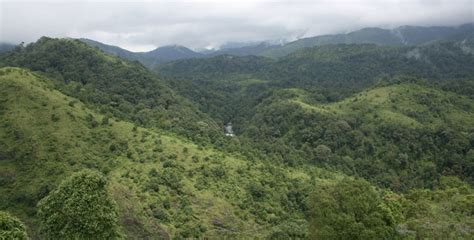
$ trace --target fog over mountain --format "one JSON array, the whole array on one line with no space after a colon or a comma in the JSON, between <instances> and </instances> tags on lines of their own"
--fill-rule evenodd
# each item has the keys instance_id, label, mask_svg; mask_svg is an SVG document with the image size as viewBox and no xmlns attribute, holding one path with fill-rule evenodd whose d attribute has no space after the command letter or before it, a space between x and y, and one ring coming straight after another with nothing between
<instances>
[{"instance_id":1,"label":"fog over mountain","mask_svg":"<svg viewBox=\"0 0 474 240\"><path fill-rule=\"evenodd\" d=\"M111 1L19 1L1 0L0 5L0 41L14 43L34 41L44 35L55 37L87 38L114 45L133 51L149 51L161 46L179 44L193 49L216 48L229 42L292 41L300 38L326 34L345 33L366 27L376 27L391 28L403 25L430 26L452 26L473 21L473 6L471 0L438 0L434 1L422 0L379 1L371 0L349 1L345 0L329 1L324 0L312 1L301 0L291 1L258 0L222 1L207 0L149 1L144 2L124 1L118 3Z\"/></svg>"}]
</instances>

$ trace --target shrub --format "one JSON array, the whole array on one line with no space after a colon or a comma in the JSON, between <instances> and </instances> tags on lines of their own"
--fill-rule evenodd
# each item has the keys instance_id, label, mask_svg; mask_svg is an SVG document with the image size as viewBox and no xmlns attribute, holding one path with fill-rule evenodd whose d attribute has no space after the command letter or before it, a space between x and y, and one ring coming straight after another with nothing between
<instances>
[{"instance_id":1,"label":"shrub","mask_svg":"<svg viewBox=\"0 0 474 240\"><path fill-rule=\"evenodd\" d=\"M101 174L95 171L89 170L84 170L71 176L62 182L59 187L38 203L38 216L41 222L40 231L43 236L48 239L115 239L120 238L118 227L118 219L115 204L108 195L106 187L106 178Z\"/></svg>"}]
</instances>

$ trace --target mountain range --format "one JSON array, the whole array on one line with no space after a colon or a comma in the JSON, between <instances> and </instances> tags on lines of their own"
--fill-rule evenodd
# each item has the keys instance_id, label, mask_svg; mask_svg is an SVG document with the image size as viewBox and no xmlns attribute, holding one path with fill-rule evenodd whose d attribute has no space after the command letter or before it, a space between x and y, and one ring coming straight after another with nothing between
<instances>
[{"instance_id":1,"label":"mountain range","mask_svg":"<svg viewBox=\"0 0 474 240\"><path fill-rule=\"evenodd\" d=\"M197 52L183 46L176 45L160 47L149 52L131 52L127 50L88 39L79 39L90 45L98 48L108 53L132 60L137 60L150 67L176 60L194 58L203 58L226 54L238 56L246 56L250 55L263 56L274 58L280 58L303 48L331 44L360 44L365 43L386 46L420 45L435 41L446 40L444 41L470 39L474 39L474 24L471 23L453 27L432 27L404 26L392 29L372 28L366 28L345 34L325 35L305 38L283 44L276 44L269 42L264 42L241 44L232 44L219 50L209 50Z\"/></svg>"},{"instance_id":2,"label":"mountain range","mask_svg":"<svg viewBox=\"0 0 474 240\"><path fill-rule=\"evenodd\" d=\"M34 43L18 46L0 54L0 239L7 238L15 231L34 239L94 239L98 236L108 236L112 239L248 239L472 239L474 235L474 46L471 24L458 27L402 27L391 30L370 28L350 33L303 39L281 45L265 43L226 48L213 52L196 52L181 46L162 47L150 52L138 53L86 39L62 39L43 37ZM234 135L226 136L224 128L232 123Z\"/></svg>"}]
</instances>

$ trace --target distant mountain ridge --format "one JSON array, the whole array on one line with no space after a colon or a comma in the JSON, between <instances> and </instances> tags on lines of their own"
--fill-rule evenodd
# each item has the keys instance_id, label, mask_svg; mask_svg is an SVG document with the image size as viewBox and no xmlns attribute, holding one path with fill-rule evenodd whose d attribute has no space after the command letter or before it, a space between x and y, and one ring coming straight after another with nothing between
<instances>
[{"instance_id":1,"label":"distant mountain ridge","mask_svg":"<svg viewBox=\"0 0 474 240\"><path fill-rule=\"evenodd\" d=\"M132 52L113 45L109 45L88 39L78 39L89 45L98 48L107 53L131 60L136 60L151 68L164 63L179 60L195 58L203 58L226 54L238 56L246 56L251 55L260 56L264 56L272 58L280 58L304 48L332 44L373 44L385 46L421 45L436 41L461 41L467 39L474 39L474 23L469 23L453 27L443 27L437 26L431 27L409 26L403 26L392 29L374 28L365 28L348 33L340 34L324 35L300 39L283 45L269 42L241 43L232 43L225 47L218 50L212 50L197 52L183 46L177 45L164 46L148 52Z\"/></svg>"},{"instance_id":2,"label":"distant mountain ridge","mask_svg":"<svg viewBox=\"0 0 474 240\"><path fill-rule=\"evenodd\" d=\"M303 48L311 47L330 44L363 44L368 43L387 46L420 45L439 40L456 40L473 39L474 35L474 23L469 23L455 27L440 27L436 26L432 27L404 26L392 29L372 28L365 28L345 34L324 35L300 39L286 44L280 47L263 52L261 55L276 58L282 57Z\"/></svg>"},{"instance_id":3,"label":"distant mountain ridge","mask_svg":"<svg viewBox=\"0 0 474 240\"><path fill-rule=\"evenodd\" d=\"M14 49L16 45L8 43L0 43L0 53L8 52L9 51Z\"/></svg>"},{"instance_id":4,"label":"distant mountain ridge","mask_svg":"<svg viewBox=\"0 0 474 240\"><path fill-rule=\"evenodd\" d=\"M136 60L149 67L160 64L177 60L193 58L199 57L203 57L203 54L195 52L190 49L183 46L177 45L166 46L160 47L148 52L134 52L126 50L116 46L105 44L94 40L82 38L79 40L93 47L95 47L107 53L120 57L131 60Z\"/></svg>"}]
</instances>

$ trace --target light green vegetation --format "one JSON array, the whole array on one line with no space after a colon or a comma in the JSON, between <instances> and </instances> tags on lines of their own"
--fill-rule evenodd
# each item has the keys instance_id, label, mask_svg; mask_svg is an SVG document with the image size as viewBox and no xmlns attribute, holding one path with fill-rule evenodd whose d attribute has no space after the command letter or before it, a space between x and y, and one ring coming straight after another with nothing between
<instances>
[{"instance_id":1,"label":"light green vegetation","mask_svg":"<svg viewBox=\"0 0 474 240\"><path fill-rule=\"evenodd\" d=\"M0 239L5 240L24 240L28 239L27 233L26 232L26 228L22 222L20 220L6 212L0 211Z\"/></svg>"},{"instance_id":2,"label":"light green vegetation","mask_svg":"<svg viewBox=\"0 0 474 240\"><path fill-rule=\"evenodd\" d=\"M467 97L431 88L409 83L403 83L382 87L378 87L360 92L353 96L334 103L325 104L309 103L304 100L308 94L301 90L289 101L299 105L305 109L316 111L325 114L345 115L362 114L366 115L371 122L381 121L390 122L412 128L427 127L435 129L446 125L459 127L465 129L470 129L474 128L474 102Z\"/></svg>"}]
</instances>

